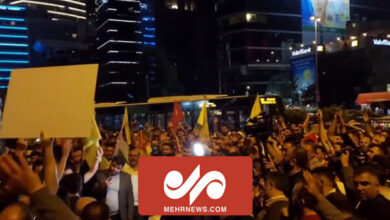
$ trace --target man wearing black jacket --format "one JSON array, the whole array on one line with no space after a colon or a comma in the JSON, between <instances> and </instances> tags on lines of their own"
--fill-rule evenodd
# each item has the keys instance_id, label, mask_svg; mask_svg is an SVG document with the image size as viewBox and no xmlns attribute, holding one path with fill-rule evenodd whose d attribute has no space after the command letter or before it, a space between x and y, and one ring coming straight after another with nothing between
<instances>
[{"instance_id":1,"label":"man wearing black jacket","mask_svg":"<svg viewBox=\"0 0 390 220\"><path fill-rule=\"evenodd\" d=\"M354 180L355 190L359 198L359 200L356 204L354 208L355 214L359 217L369 220L386 220L390 219L390 201L386 200L379 192L380 183L379 180L379 174L378 170L371 167L363 167L358 169L354 173Z\"/></svg>"}]
</instances>

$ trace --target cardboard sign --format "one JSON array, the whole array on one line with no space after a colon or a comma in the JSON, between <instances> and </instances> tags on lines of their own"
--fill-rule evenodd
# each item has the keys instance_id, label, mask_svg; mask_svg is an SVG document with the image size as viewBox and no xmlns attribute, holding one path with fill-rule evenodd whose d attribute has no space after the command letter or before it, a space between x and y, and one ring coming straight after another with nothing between
<instances>
[{"instance_id":1,"label":"cardboard sign","mask_svg":"<svg viewBox=\"0 0 390 220\"><path fill-rule=\"evenodd\" d=\"M94 114L94 98L96 85L98 66L96 63L89 65L65 66L38 68L18 69L12 71L5 104L1 133L0 134L1 138L39 138L41 130L45 131L49 137L88 137L91 132L91 118Z\"/></svg>"}]
</instances>

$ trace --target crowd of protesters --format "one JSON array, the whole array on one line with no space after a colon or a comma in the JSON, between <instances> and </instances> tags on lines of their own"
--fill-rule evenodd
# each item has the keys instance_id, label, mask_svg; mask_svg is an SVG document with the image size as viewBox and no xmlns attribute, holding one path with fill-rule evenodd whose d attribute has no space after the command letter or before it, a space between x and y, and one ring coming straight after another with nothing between
<instances>
[{"instance_id":1,"label":"crowd of protesters","mask_svg":"<svg viewBox=\"0 0 390 220\"><path fill-rule=\"evenodd\" d=\"M169 219L175 217L163 216L140 216L138 209L138 159L143 156L195 156L194 143L202 142L205 149L205 156L250 156L253 161L253 212L251 216L198 217L217 219L247 219L272 220L287 219L310 220L338 220L347 219L390 220L390 136L386 129L372 128L368 114L364 113L362 126L355 126L344 122L341 113L335 114L332 121L324 122L321 110L314 115L309 114L303 124L287 124L281 116L269 129L269 136L260 142L257 135L251 135L239 130L229 129L226 123L215 118L210 124L210 137L200 139L198 130L181 123L174 127L171 122L166 129L144 125L142 130L131 129L129 145L123 132L108 131L100 127L102 138L92 161L87 161L85 149L87 139L48 139L43 132L40 140L27 140L21 139L6 142L7 150L0 157L0 220L7 219L59 219L70 220L74 219L91 220ZM119 150L124 143L128 151Z\"/></svg>"}]
</instances>

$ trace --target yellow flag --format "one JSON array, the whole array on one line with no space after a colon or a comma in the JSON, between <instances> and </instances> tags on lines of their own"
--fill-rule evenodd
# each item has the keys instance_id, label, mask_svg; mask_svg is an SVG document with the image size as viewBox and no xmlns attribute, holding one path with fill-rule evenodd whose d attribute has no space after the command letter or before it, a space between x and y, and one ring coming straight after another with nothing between
<instances>
[{"instance_id":1,"label":"yellow flag","mask_svg":"<svg viewBox=\"0 0 390 220\"><path fill-rule=\"evenodd\" d=\"M125 107L125 109L124 113L122 126L121 130L124 130L126 144L127 143L129 146L131 143L130 130L128 114L127 109L127 107Z\"/></svg>"},{"instance_id":2,"label":"yellow flag","mask_svg":"<svg viewBox=\"0 0 390 220\"><path fill-rule=\"evenodd\" d=\"M250 119L252 119L256 117L257 116L262 113L261 104L260 106L259 96L257 95L253 106L252 109L250 116Z\"/></svg>"},{"instance_id":3,"label":"yellow flag","mask_svg":"<svg viewBox=\"0 0 390 220\"><path fill-rule=\"evenodd\" d=\"M92 124L90 137L86 139L88 140L84 146L84 156L87 162L90 167L93 166L94 163L96 159L97 151L100 145L99 144L99 140L102 138L98 127L94 115L91 122Z\"/></svg>"},{"instance_id":4,"label":"yellow flag","mask_svg":"<svg viewBox=\"0 0 390 220\"><path fill-rule=\"evenodd\" d=\"M199 131L199 136L202 140L207 141L208 141L210 136L209 131L208 121L207 114L207 109L205 104L204 104L200 113L197 123L197 127Z\"/></svg>"}]
</instances>

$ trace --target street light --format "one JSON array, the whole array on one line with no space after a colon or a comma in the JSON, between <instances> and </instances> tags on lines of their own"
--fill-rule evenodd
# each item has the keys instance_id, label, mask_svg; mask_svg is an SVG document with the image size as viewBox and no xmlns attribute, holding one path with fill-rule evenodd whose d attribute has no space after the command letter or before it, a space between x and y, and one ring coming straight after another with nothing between
<instances>
[{"instance_id":1,"label":"street light","mask_svg":"<svg viewBox=\"0 0 390 220\"><path fill-rule=\"evenodd\" d=\"M249 92L251 88L249 85L246 87L245 95L248 96L249 96Z\"/></svg>"},{"instance_id":2,"label":"street light","mask_svg":"<svg viewBox=\"0 0 390 220\"><path fill-rule=\"evenodd\" d=\"M315 42L318 42L318 23L322 22L321 21L321 18L319 17L312 16L311 15L310 20L314 21L315 25Z\"/></svg>"},{"instance_id":3,"label":"street light","mask_svg":"<svg viewBox=\"0 0 390 220\"><path fill-rule=\"evenodd\" d=\"M316 80L316 100L318 107L319 105L320 99L319 88L318 63L318 47L317 49L318 41L318 23L321 22L321 18L319 17L312 16L311 15L310 20L314 21L315 27L315 39L313 43L314 43L316 49L315 52L315 62Z\"/></svg>"}]
</instances>

